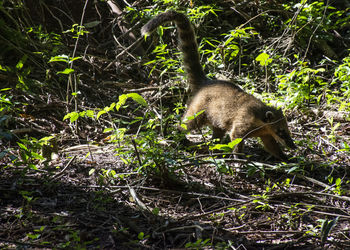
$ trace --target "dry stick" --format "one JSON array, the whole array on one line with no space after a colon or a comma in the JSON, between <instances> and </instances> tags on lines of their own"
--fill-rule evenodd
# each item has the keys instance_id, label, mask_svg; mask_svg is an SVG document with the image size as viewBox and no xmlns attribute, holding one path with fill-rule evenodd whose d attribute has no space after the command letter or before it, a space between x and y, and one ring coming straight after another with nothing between
<instances>
[{"instance_id":1,"label":"dry stick","mask_svg":"<svg viewBox=\"0 0 350 250\"><path fill-rule=\"evenodd\" d=\"M123 92L130 93L140 93L150 91L155 91L159 90L159 87L143 87L145 88L131 89L126 90Z\"/></svg>"},{"instance_id":2,"label":"dry stick","mask_svg":"<svg viewBox=\"0 0 350 250\"><path fill-rule=\"evenodd\" d=\"M251 202L253 199L252 200L240 202L233 204L228 205L212 210L208 212L206 212L202 214L193 215L189 216L186 216L182 218L177 220L177 222L181 222L191 220L200 218L209 215L220 212L223 210L228 209L234 207L240 206ZM232 212L230 209L228 212Z\"/></svg>"},{"instance_id":3,"label":"dry stick","mask_svg":"<svg viewBox=\"0 0 350 250\"><path fill-rule=\"evenodd\" d=\"M234 230L235 233L240 234L302 234L305 232L303 231L258 231L260 230L252 231L238 231ZM224 229L228 231L230 229Z\"/></svg>"},{"instance_id":4,"label":"dry stick","mask_svg":"<svg viewBox=\"0 0 350 250\"><path fill-rule=\"evenodd\" d=\"M298 208L301 210L307 212L319 214L326 215L334 217L341 217L343 218L350 219L350 216L346 215L332 213L319 211L310 210L302 208ZM291 208L288 206L284 206L289 209Z\"/></svg>"},{"instance_id":5,"label":"dry stick","mask_svg":"<svg viewBox=\"0 0 350 250\"><path fill-rule=\"evenodd\" d=\"M140 46L140 41L144 38L140 36L137 40L136 37L132 31L138 25L133 25L133 27L129 29L126 26L122 21L117 21L119 27L122 32L123 33L121 37L128 35L128 36L133 43L128 47L124 49L121 53L117 55L115 59L111 63L107 65L104 70L106 70L112 65L116 62L118 61L119 57L130 50L133 46L138 45L135 49L138 54L142 56L146 54L142 46ZM123 13L121 9L118 5L118 4L110 0L108 0L107 3L110 7L113 14L114 13L117 17L118 18L120 18ZM116 42L120 45L116 37L113 36Z\"/></svg>"},{"instance_id":6,"label":"dry stick","mask_svg":"<svg viewBox=\"0 0 350 250\"><path fill-rule=\"evenodd\" d=\"M322 23L325 17L326 13L326 12L328 9L329 4L329 0L327 0L326 4L322 17L320 21L317 25L310 37L308 43L304 56L302 60L303 61L305 61L305 59L307 55L312 39L318 29Z\"/></svg>"},{"instance_id":7,"label":"dry stick","mask_svg":"<svg viewBox=\"0 0 350 250\"><path fill-rule=\"evenodd\" d=\"M226 209L243 205L251 202L256 199L255 198L245 197L243 197L249 200L244 201L238 199L234 199L225 197L203 194L192 192L185 192L173 190L169 190L149 187L146 187L140 186L139 189L167 192L174 193L179 193L189 195L200 196L208 198L211 198L224 200L233 201L237 202L238 203L228 205L197 215L193 215L185 217L182 218L177 221L180 222L199 218L204 217L211 214L221 212L221 211ZM350 219L350 216L339 214L325 212L319 211L315 211L302 208L299 209L306 212L307 212L338 217L346 218ZM110 188L129 189L129 186L110 186ZM101 186L91 185L85 187L89 188L101 188ZM327 195L336 198L341 199L345 198L343 197L331 195ZM290 207L282 204L278 206L281 206L289 209ZM315 193L319 195L321 194L317 193ZM232 212L230 211L232 210L228 211L226 212Z\"/></svg>"},{"instance_id":8,"label":"dry stick","mask_svg":"<svg viewBox=\"0 0 350 250\"><path fill-rule=\"evenodd\" d=\"M134 147L135 151L139 164L140 167L142 167L142 161L141 161L139 153L137 147L136 143L134 139L132 139L132 143Z\"/></svg>"},{"instance_id":9,"label":"dry stick","mask_svg":"<svg viewBox=\"0 0 350 250\"><path fill-rule=\"evenodd\" d=\"M225 197L200 193L192 192L186 192L174 190L162 189L150 187L139 186L138 189L142 189L147 190L164 192L175 193L188 195L199 196L207 198L211 198L216 199L225 200L237 202L247 202L243 200L241 200L244 199L249 199L249 202L251 198L238 194L237 195L241 197L242 199L241 199L236 199ZM129 186L124 186L112 185L114 186L109 186L110 188L121 189L129 189ZM86 187L94 188L96 188L101 186L97 186L92 185ZM136 174L138 173L133 173Z\"/></svg>"},{"instance_id":10,"label":"dry stick","mask_svg":"<svg viewBox=\"0 0 350 250\"><path fill-rule=\"evenodd\" d=\"M134 55L133 55L127 51L126 50L126 48L120 43L115 35L113 35L113 37L115 41L119 46L127 52L127 54L131 57L136 61L137 60Z\"/></svg>"},{"instance_id":11,"label":"dry stick","mask_svg":"<svg viewBox=\"0 0 350 250\"><path fill-rule=\"evenodd\" d=\"M117 22L120 29L123 33L119 38L121 38L126 35L128 35L130 39L130 40L135 41L136 39L136 37L135 34L131 31L137 27L140 22L139 22L135 24L129 30L128 28L124 22L120 21L119 20L121 20L120 18L123 13L123 12L116 2L114 2L110 0L108 0L107 3L110 7L113 14L114 13L117 17L118 21ZM146 54L142 47L139 47L140 51L138 51L140 55Z\"/></svg>"},{"instance_id":12,"label":"dry stick","mask_svg":"<svg viewBox=\"0 0 350 250\"><path fill-rule=\"evenodd\" d=\"M305 176L300 174L296 174L297 177L313 183L315 184L323 187L327 189L325 190L331 189L331 186L328 185L324 183L310 177Z\"/></svg>"},{"instance_id":13,"label":"dry stick","mask_svg":"<svg viewBox=\"0 0 350 250\"><path fill-rule=\"evenodd\" d=\"M305 196L309 195L320 196L326 196L334 198L340 200L349 201L350 203L350 197L344 196L340 196L332 194L317 192L285 192L287 193L282 193L270 195L268 195L269 199L273 199L280 198L287 196Z\"/></svg>"},{"instance_id":14,"label":"dry stick","mask_svg":"<svg viewBox=\"0 0 350 250\"><path fill-rule=\"evenodd\" d=\"M61 29L61 32L65 32L64 31L63 25L60 19L54 15L54 14L51 10L44 2L45 1L40 1L40 5L41 3L51 15L58 23Z\"/></svg>"},{"instance_id":15,"label":"dry stick","mask_svg":"<svg viewBox=\"0 0 350 250\"><path fill-rule=\"evenodd\" d=\"M61 176L65 171L71 164L76 157L76 155L74 155L69 161L66 165L62 170L62 171L58 173L51 178L50 179L51 181Z\"/></svg>"},{"instance_id":16,"label":"dry stick","mask_svg":"<svg viewBox=\"0 0 350 250\"><path fill-rule=\"evenodd\" d=\"M103 69L105 71L120 59L118 58L123 55L130 50L130 49L139 44L140 41L144 39L143 37L139 37L137 40L125 49L119 54L116 57L116 58Z\"/></svg>"},{"instance_id":17,"label":"dry stick","mask_svg":"<svg viewBox=\"0 0 350 250\"><path fill-rule=\"evenodd\" d=\"M24 242L12 240L7 239L3 238L0 238L0 242L4 242L14 244L17 246L24 246L24 249L27 249L28 246L34 248L32 249L38 248L36 249L48 248L52 248L55 246L48 243L42 244L36 244Z\"/></svg>"},{"instance_id":18,"label":"dry stick","mask_svg":"<svg viewBox=\"0 0 350 250\"><path fill-rule=\"evenodd\" d=\"M135 191L132 187L129 186L129 190L130 194L140 209L146 211L150 212L151 211L138 197Z\"/></svg>"}]
</instances>

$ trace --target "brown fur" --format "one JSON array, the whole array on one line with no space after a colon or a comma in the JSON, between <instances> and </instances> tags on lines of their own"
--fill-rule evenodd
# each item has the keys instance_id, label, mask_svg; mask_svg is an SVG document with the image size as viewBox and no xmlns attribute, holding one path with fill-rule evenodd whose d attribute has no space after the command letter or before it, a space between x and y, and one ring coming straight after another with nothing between
<instances>
[{"instance_id":1,"label":"brown fur","mask_svg":"<svg viewBox=\"0 0 350 250\"><path fill-rule=\"evenodd\" d=\"M182 51L185 68L188 75L188 80L193 97L183 118L189 131L198 128L208 124L213 130L213 138L222 138L227 132L231 139L242 138L242 142L238 146L236 151L241 153L243 145L243 139L250 137L260 137L264 145L265 149L278 159L286 159L285 155L280 148L278 144L279 143L295 148L293 141L291 138L287 123L282 111L266 105L258 99L251 95L245 92L239 87L227 81L215 80L211 80L206 77L200 64L198 48L195 37L194 31L187 17L183 14L172 11L168 11L157 16L150 20L142 29L142 35L149 34L157 28L158 26L170 21L175 21L179 35L180 45L180 50ZM205 111L193 119L188 119L203 110Z\"/></svg>"}]
</instances>

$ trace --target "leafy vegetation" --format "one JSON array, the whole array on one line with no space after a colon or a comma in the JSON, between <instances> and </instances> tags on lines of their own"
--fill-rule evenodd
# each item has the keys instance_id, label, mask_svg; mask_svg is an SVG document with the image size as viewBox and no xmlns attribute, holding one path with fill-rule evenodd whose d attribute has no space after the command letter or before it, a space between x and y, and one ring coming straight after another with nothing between
<instances>
[{"instance_id":1,"label":"leafy vegetation","mask_svg":"<svg viewBox=\"0 0 350 250\"><path fill-rule=\"evenodd\" d=\"M350 189L350 50L349 1L205 1L159 0L135 1L39 1L34 4L29 1L0 1L0 174L0 245L1 249L26 248L119 249L152 248L226 249L243 247L247 249L294 248L349 248ZM279 162L269 157L254 140L248 141L243 159L233 158L232 150L240 140L227 143L210 139L211 130L207 128L187 135L179 130L187 99L186 78L177 46L176 32L172 24L158 28L157 35L141 38L139 30L150 18L171 8L186 14L194 25L200 49L201 61L208 76L230 80L270 105L281 107L286 113L298 150L289 152L289 162ZM191 146L186 143L185 136L192 141Z\"/></svg>"}]
</instances>

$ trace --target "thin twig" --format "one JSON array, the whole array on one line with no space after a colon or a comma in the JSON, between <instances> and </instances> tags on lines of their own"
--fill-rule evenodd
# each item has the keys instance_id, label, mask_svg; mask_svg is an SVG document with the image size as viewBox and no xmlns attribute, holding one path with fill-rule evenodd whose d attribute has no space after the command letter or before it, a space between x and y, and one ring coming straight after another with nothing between
<instances>
[{"instance_id":1,"label":"thin twig","mask_svg":"<svg viewBox=\"0 0 350 250\"><path fill-rule=\"evenodd\" d=\"M134 139L132 139L132 143L134 147L135 151L139 164L140 168L142 166L142 162L138 151L136 143Z\"/></svg>"},{"instance_id":2,"label":"thin twig","mask_svg":"<svg viewBox=\"0 0 350 250\"><path fill-rule=\"evenodd\" d=\"M71 164L74 160L75 160L76 156L75 154L69 161L66 165L62 170L63 171L61 171L55 175L50 179L51 181L63 175L66 170Z\"/></svg>"}]
</instances>

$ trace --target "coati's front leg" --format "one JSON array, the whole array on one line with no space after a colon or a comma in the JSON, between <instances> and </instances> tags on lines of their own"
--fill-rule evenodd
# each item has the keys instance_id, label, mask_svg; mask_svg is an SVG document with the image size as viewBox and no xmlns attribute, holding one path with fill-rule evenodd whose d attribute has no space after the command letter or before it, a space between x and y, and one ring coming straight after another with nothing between
<instances>
[{"instance_id":1,"label":"coati's front leg","mask_svg":"<svg viewBox=\"0 0 350 250\"><path fill-rule=\"evenodd\" d=\"M226 131L220 128L214 127L212 127L213 135L212 134L212 139L223 139L226 133Z\"/></svg>"},{"instance_id":2,"label":"coati's front leg","mask_svg":"<svg viewBox=\"0 0 350 250\"><path fill-rule=\"evenodd\" d=\"M205 112L202 113L198 115L196 114L201 111L194 108L190 106L182 118L182 122L185 126L178 125L178 129L181 131L188 132L193 130L200 129L203 125L207 123L207 118ZM190 146L194 144L185 137L181 140L181 144L185 146Z\"/></svg>"},{"instance_id":3,"label":"coati's front leg","mask_svg":"<svg viewBox=\"0 0 350 250\"><path fill-rule=\"evenodd\" d=\"M235 156L235 158L240 158L240 156L243 152L245 135L246 134L245 132L246 128L241 127L236 125L237 126L233 126L229 134L231 141L233 141L236 139L241 138L242 140L241 142L236 145L233 151L234 153L238 153Z\"/></svg>"},{"instance_id":4,"label":"coati's front leg","mask_svg":"<svg viewBox=\"0 0 350 250\"><path fill-rule=\"evenodd\" d=\"M286 155L284 154L279 145L273 137L274 136L268 135L264 136L260 136L266 150L267 151L271 154L278 159L282 160L286 160L288 159Z\"/></svg>"}]
</instances>

